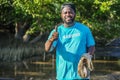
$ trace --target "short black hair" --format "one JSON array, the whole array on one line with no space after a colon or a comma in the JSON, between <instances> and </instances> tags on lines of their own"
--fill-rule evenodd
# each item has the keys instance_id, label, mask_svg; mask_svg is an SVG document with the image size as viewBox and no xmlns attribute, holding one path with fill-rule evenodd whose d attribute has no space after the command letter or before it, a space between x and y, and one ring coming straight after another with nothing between
<instances>
[{"instance_id":1,"label":"short black hair","mask_svg":"<svg viewBox=\"0 0 120 80\"><path fill-rule=\"evenodd\" d=\"M76 12L76 8L74 4L70 2L71 3L66 3L62 4L61 9L61 13L63 9L66 5L67 6L74 10L75 14Z\"/></svg>"}]
</instances>

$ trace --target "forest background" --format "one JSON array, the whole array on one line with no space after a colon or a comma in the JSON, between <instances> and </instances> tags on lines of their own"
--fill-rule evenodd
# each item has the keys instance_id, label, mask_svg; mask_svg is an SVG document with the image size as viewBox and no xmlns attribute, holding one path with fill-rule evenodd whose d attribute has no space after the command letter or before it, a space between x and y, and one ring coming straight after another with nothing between
<instances>
[{"instance_id":1,"label":"forest background","mask_svg":"<svg viewBox=\"0 0 120 80\"><path fill-rule=\"evenodd\" d=\"M0 57L1 55L0 59L5 60L9 60L8 57L9 56L9 57L13 54L17 56L23 56L29 55L30 56L29 52L33 52L32 56L35 52L33 51L44 52L44 43L49 33L55 26L61 22L60 13L60 9L61 5L65 2L73 2L76 6L77 13L76 14L76 21L80 22L86 25L91 29L96 42L96 46L104 46L111 42L111 41L120 37L120 0L0 0L0 35L1 38L0 49L1 52ZM21 60L19 58L15 57L11 59L17 60ZM39 49L30 50L34 48L32 47L37 48L39 47ZM6 53L7 55L7 57L3 57ZM6 36L5 40L4 38L3 35L4 36ZM8 55L8 51L9 53L10 55ZM21 47L20 49L18 48Z\"/></svg>"}]
</instances>

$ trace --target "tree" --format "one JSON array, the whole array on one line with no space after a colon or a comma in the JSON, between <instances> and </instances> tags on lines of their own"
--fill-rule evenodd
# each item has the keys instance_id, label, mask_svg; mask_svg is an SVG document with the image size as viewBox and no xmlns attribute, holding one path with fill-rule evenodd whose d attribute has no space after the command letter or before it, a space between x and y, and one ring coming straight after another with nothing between
<instances>
[{"instance_id":1,"label":"tree","mask_svg":"<svg viewBox=\"0 0 120 80\"><path fill-rule=\"evenodd\" d=\"M120 36L119 32L120 28L120 13L119 15L120 9L119 10L120 6L119 7L120 1L118 0L104 0L106 1L100 0L59 0L61 1L53 0L1 0L0 7L1 5L0 9L2 13L1 14L0 21L2 25L5 25L9 23L13 23L11 24L15 26L16 35L15 33L16 38L22 39L24 41L28 41L30 40L30 36L35 35L33 36L37 37L30 41L32 43L40 39L41 36L47 32L54 28L55 25L61 22L60 13L60 7L62 3L67 2L73 2L76 6L77 11L76 20L81 22L89 26L91 29L96 40L97 41L103 42L103 44L110 41L112 39L116 38Z\"/></svg>"}]
</instances>

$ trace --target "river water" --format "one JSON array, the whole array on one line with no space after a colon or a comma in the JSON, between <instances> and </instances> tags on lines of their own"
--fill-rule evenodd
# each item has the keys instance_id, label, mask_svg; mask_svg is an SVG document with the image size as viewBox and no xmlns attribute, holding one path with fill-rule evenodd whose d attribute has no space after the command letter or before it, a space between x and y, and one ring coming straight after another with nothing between
<instances>
[{"instance_id":1,"label":"river water","mask_svg":"<svg viewBox=\"0 0 120 80\"><path fill-rule=\"evenodd\" d=\"M55 80L55 75L56 77L55 70L55 62L54 55L50 55L52 56L49 56L49 60L43 61L45 60L41 60L39 57L35 57L32 59L26 60L18 62L0 62L0 80ZM97 79L96 78L102 77L108 74L110 74L116 72L120 72L120 60L118 59L116 60L93 60L94 65L95 69L91 74L91 80L99 80ZM120 79L116 79L116 80L120 80Z\"/></svg>"}]
</instances>

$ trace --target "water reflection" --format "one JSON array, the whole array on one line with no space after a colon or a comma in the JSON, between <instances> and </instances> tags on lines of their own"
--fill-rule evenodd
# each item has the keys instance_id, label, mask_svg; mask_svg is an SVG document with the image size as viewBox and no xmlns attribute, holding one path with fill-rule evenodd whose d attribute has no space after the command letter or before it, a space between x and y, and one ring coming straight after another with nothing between
<instances>
[{"instance_id":1,"label":"water reflection","mask_svg":"<svg viewBox=\"0 0 120 80\"><path fill-rule=\"evenodd\" d=\"M99 74L103 75L106 74L110 74L111 73L120 71L120 67L119 63L120 61L119 60L115 61L112 61L108 60L110 61L106 60L94 60L93 63L94 61L95 70L93 74L93 75L98 73Z\"/></svg>"},{"instance_id":2,"label":"water reflection","mask_svg":"<svg viewBox=\"0 0 120 80\"><path fill-rule=\"evenodd\" d=\"M14 79L15 80L55 80L55 60L42 61L38 60L32 61L32 60L30 61L26 60L28 61L16 62L0 62L0 78L1 78L0 80L8 80L6 79L10 80ZM101 76L115 72L116 72L120 71L120 60L113 60L115 61L107 60L93 60L95 69L91 74L91 78L94 80L96 80L95 77Z\"/></svg>"}]
</instances>

